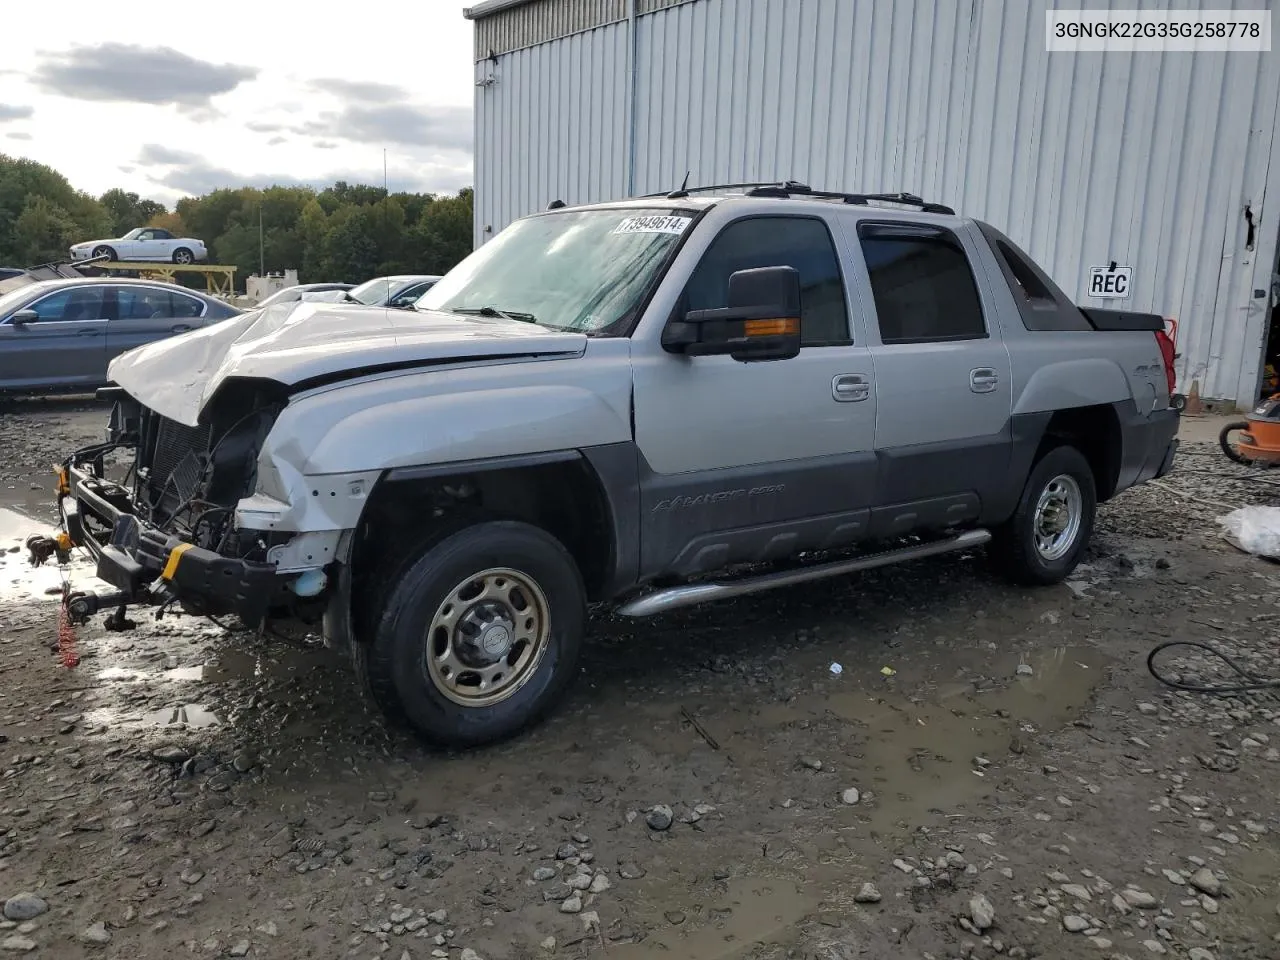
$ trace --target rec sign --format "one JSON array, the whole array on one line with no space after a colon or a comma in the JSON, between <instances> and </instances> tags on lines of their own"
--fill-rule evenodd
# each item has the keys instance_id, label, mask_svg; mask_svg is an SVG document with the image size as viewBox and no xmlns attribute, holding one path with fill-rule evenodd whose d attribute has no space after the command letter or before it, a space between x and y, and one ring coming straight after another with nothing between
<instances>
[{"instance_id":1,"label":"rec sign","mask_svg":"<svg viewBox=\"0 0 1280 960\"><path fill-rule=\"evenodd\" d=\"M1133 267L1112 265L1090 267L1088 296L1096 298L1107 298L1126 299L1130 297Z\"/></svg>"}]
</instances>

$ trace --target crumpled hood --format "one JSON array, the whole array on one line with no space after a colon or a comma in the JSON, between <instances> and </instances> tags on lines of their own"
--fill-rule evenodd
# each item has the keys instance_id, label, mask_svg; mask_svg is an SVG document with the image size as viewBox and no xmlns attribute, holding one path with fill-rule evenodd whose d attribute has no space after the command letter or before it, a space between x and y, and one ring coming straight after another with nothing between
<instances>
[{"instance_id":1,"label":"crumpled hood","mask_svg":"<svg viewBox=\"0 0 1280 960\"><path fill-rule=\"evenodd\" d=\"M178 422L195 425L201 410L225 380L234 377L266 379L288 386L350 372L355 377L367 369L484 357L580 353L585 347L586 335L552 331L527 322L443 313L304 301L274 305L137 348L114 359L107 370L109 378L146 406Z\"/></svg>"}]
</instances>

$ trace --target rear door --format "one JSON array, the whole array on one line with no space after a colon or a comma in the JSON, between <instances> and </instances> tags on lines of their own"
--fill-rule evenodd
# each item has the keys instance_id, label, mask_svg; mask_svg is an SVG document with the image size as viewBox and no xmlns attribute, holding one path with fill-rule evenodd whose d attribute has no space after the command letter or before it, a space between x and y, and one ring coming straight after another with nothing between
<instances>
[{"instance_id":1,"label":"rear door","mask_svg":"<svg viewBox=\"0 0 1280 960\"><path fill-rule=\"evenodd\" d=\"M857 240L865 267L863 305L867 313L877 401L875 444L877 459L876 505L871 522L873 534L893 536L923 528L934 529L980 520L984 505L1000 500L1012 450L1010 357L997 325L993 297L985 273L973 270L977 249L962 223L861 219L856 225Z\"/></svg>"},{"instance_id":2,"label":"rear door","mask_svg":"<svg viewBox=\"0 0 1280 960\"><path fill-rule=\"evenodd\" d=\"M105 352L108 361L125 352L148 343L182 333L202 325L206 306L203 301L176 288L168 289L159 285L121 285L114 286L115 305L114 318L108 326Z\"/></svg>"},{"instance_id":3,"label":"rear door","mask_svg":"<svg viewBox=\"0 0 1280 960\"><path fill-rule=\"evenodd\" d=\"M39 319L21 325L15 324L11 316L0 320L0 378L7 386L18 387L97 385L105 382L106 331L109 311L104 286L76 284L47 294L22 308L35 311Z\"/></svg>"}]
</instances>

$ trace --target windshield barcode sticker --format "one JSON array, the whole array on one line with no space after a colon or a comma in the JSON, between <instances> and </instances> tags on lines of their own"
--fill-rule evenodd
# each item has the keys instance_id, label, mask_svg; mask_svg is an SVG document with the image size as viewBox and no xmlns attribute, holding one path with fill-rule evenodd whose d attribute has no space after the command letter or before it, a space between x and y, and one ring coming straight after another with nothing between
<instances>
[{"instance_id":1,"label":"windshield barcode sticker","mask_svg":"<svg viewBox=\"0 0 1280 960\"><path fill-rule=\"evenodd\" d=\"M618 234L650 233L663 234L682 234L692 221L692 217L658 215L629 218L621 222L612 232Z\"/></svg>"}]
</instances>

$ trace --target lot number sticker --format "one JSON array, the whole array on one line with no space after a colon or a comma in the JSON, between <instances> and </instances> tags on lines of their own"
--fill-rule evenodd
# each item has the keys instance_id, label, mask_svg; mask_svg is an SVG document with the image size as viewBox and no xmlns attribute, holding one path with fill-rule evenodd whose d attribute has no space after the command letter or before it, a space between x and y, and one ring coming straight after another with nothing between
<instances>
[{"instance_id":1,"label":"lot number sticker","mask_svg":"<svg viewBox=\"0 0 1280 960\"><path fill-rule=\"evenodd\" d=\"M1095 266L1090 268L1088 295L1093 298L1120 299L1128 299L1131 293L1132 267L1126 266Z\"/></svg>"},{"instance_id":2,"label":"lot number sticker","mask_svg":"<svg viewBox=\"0 0 1280 960\"><path fill-rule=\"evenodd\" d=\"M621 222L612 232L616 234L682 234L692 221L690 217L659 215L628 218Z\"/></svg>"}]
</instances>

